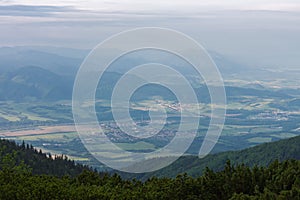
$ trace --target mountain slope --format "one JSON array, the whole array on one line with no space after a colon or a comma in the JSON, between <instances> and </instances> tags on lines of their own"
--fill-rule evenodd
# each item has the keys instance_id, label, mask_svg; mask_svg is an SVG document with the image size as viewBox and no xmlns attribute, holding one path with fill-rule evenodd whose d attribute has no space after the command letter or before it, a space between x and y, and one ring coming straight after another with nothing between
<instances>
[{"instance_id":1,"label":"mountain slope","mask_svg":"<svg viewBox=\"0 0 300 200\"><path fill-rule=\"evenodd\" d=\"M73 81L71 77L56 74L48 70L35 66L26 66L28 67L23 67L14 71L1 74L0 77L0 100L13 100L20 101L28 99L51 100L71 99Z\"/></svg>"},{"instance_id":2,"label":"mountain slope","mask_svg":"<svg viewBox=\"0 0 300 200\"><path fill-rule=\"evenodd\" d=\"M14 47L2 47L0 50L0 72L13 71L26 66L32 65L37 66L41 66L42 68L61 75L74 75L82 62L82 58L76 58L64 56L53 53L42 51L36 48Z\"/></svg>"},{"instance_id":3,"label":"mountain slope","mask_svg":"<svg viewBox=\"0 0 300 200\"><path fill-rule=\"evenodd\" d=\"M63 176L71 174L59 174L60 177L49 175L49 170L54 168L58 171L62 171L66 169L70 171L78 168L64 159L54 159L46 158L41 160L46 160L56 162L55 165L51 165L48 170L38 175L30 173L30 171L22 161L25 160L26 156L33 158L30 153L25 155L24 152L33 151L29 146L25 148L25 144L17 146L12 142L0 140L0 153L7 151L7 149L13 149L12 153L0 154L0 195L0 199L100 199L146 199L150 200L155 199L170 199L179 200L184 199L188 200L201 199L217 199L221 200L234 199L299 199L300 193L300 161L292 160L288 160L281 163L277 161L273 162L267 167L256 167L250 168L243 164L234 166L228 161L223 166L224 170L215 172L208 168L206 169L204 174L195 178L191 177L186 174L180 174L173 178L162 178L152 177L143 182L134 179L130 180L123 179L118 175L99 174L90 170L85 170L81 173L74 176ZM32 163L39 164L39 158ZM47 169L41 164L39 168ZM33 155L41 155L36 152Z\"/></svg>"},{"instance_id":4,"label":"mountain slope","mask_svg":"<svg viewBox=\"0 0 300 200\"><path fill-rule=\"evenodd\" d=\"M12 169L17 166L26 166L26 168L34 174L40 175L43 174L52 175L61 177L65 175L68 175L73 177L80 174L84 170L91 170L90 167L79 164L75 164L74 161L69 160L66 156L60 155L62 156L52 156L49 154L45 154L40 150L34 149L33 146L24 144L20 145L16 144L14 141L4 140L0 139L0 170L4 168L8 168Z\"/></svg>"},{"instance_id":5,"label":"mountain slope","mask_svg":"<svg viewBox=\"0 0 300 200\"><path fill-rule=\"evenodd\" d=\"M190 175L195 177L201 175L207 166L208 167L213 170L219 171L222 170L227 160L229 160L234 164L239 164L243 163L248 166L252 167L255 165L262 166L266 166L276 160L283 161L289 159L293 159L300 160L300 136L282 140L263 144L253 147L239 151L224 152L216 154L209 155L201 159L195 156L185 156L180 158L175 162L171 165L158 171L151 173L135 175L140 179L145 180L153 176L164 177L176 177L177 174L182 173L186 173ZM125 178L129 174L124 174ZM147 161L151 163L151 160Z\"/></svg>"}]
</instances>

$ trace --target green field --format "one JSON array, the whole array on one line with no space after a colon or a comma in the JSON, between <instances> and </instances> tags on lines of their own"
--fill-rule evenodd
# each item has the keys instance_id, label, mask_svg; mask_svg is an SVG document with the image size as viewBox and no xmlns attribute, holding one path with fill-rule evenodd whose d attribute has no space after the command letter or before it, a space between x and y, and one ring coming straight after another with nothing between
<instances>
[{"instance_id":1,"label":"green field","mask_svg":"<svg viewBox=\"0 0 300 200\"><path fill-rule=\"evenodd\" d=\"M77 132L69 132L67 133L53 133L37 135L31 135L27 136L15 137L19 140L30 141L42 141L40 140L46 141L63 142L68 142L76 138L78 138L78 136Z\"/></svg>"},{"instance_id":2,"label":"green field","mask_svg":"<svg viewBox=\"0 0 300 200\"><path fill-rule=\"evenodd\" d=\"M143 142L131 143L116 143L116 145L123 149L127 151L138 151L151 150L151 151L155 150L155 145L154 145L150 143L145 142L141 141Z\"/></svg>"}]
</instances>

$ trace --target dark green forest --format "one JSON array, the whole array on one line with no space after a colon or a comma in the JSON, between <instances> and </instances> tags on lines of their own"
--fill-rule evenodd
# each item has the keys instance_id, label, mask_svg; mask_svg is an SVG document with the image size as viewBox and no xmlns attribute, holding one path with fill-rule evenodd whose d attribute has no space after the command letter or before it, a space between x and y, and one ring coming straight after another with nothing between
<instances>
[{"instance_id":1,"label":"dark green forest","mask_svg":"<svg viewBox=\"0 0 300 200\"><path fill-rule=\"evenodd\" d=\"M44 153L40 150L35 149L32 145L27 144L23 143L19 145L15 141L5 140L0 140L0 169L7 168L21 167L26 167L33 174L38 175L45 174L50 175L54 175L60 177L67 175L73 177L80 174L84 170L91 170L91 168L87 166L75 163L74 161L68 159L67 156L61 155L53 155Z\"/></svg>"},{"instance_id":2,"label":"dark green forest","mask_svg":"<svg viewBox=\"0 0 300 200\"><path fill-rule=\"evenodd\" d=\"M144 181L134 179L126 179L117 174L99 173L88 167L75 163L64 156L52 156L38 151L31 146L23 143L19 145L12 141L4 140L0 140L0 199L219 199L300 199L300 160L290 159L282 161L276 160L266 166L253 164L249 166L245 164L235 164L228 159L221 170L213 170L207 167L203 171L202 175L192 177L186 173L180 174L173 178L153 176ZM271 144L269 155L272 156L272 152L276 153ZM287 140L287 144L292 144L291 141Z\"/></svg>"}]
</instances>

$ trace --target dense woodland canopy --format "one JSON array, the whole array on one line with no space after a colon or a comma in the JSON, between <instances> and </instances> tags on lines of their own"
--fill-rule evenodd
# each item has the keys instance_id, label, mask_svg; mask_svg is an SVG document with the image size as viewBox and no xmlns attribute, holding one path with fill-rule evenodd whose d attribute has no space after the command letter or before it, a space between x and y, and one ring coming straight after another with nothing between
<instances>
[{"instance_id":1,"label":"dense woodland canopy","mask_svg":"<svg viewBox=\"0 0 300 200\"><path fill-rule=\"evenodd\" d=\"M4 167L10 168L16 166L27 166L33 174L43 174L59 176L60 177L65 175L74 176L78 175L84 170L91 170L90 167L75 163L74 161L68 159L67 156L61 155L56 155L46 154L41 151L36 149L31 145L26 144L23 142L20 146L13 141L5 140L0 140L0 169Z\"/></svg>"},{"instance_id":2,"label":"dense woodland canopy","mask_svg":"<svg viewBox=\"0 0 300 200\"><path fill-rule=\"evenodd\" d=\"M63 156L56 156L54 159L36 150L31 146L23 144L17 145L13 142L5 140L1 140L0 144L0 199L221 199L300 199L300 161L292 159L280 162L277 159L266 167L260 166L256 166L250 167L243 164L234 165L228 160L221 171L216 171L206 168L201 176L192 177L186 174L180 174L173 178L162 178L152 177L143 182L135 179L122 179L120 175L95 172L87 166L76 164Z\"/></svg>"}]
</instances>

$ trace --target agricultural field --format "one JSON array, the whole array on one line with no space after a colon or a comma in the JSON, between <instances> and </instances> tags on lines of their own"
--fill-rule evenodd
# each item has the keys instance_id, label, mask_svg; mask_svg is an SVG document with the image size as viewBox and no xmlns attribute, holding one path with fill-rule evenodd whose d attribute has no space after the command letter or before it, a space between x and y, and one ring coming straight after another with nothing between
<instances>
[{"instance_id":1,"label":"agricultural field","mask_svg":"<svg viewBox=\"0 0 300 200\"><path fill-rule=\"evenodd\" d=\"M71 101L20 103L5 101L7 102L0 102L0 137L4 138L13 139L19 142L25 141L44 151L53 154L63 154L79 162L95 166L101 166L86 149L82 143L74 125L71 105ZM213 153L217 152L242 149L266 142L274 141L295 136L300 134L300 108L294 102L295 96L282 98L281 96L268 97L251 94L235 96L235 95L228 96L228 100L226 120L223 130L218 142L213 151ZM136 152L152 152L166 145L174 136L180 122L180 115L179 110L184 109L192 114L196 116L195 108L200 108L200 122L196 138L186 154L198 154L199 150L207 131L210 118L210 105L206 103L180 105L176 101L152 98L148 99L131 102L130 115L137 124L142 125L150 123L149 118L149 110L156 111L161 109L165 109L168 116L167 120L167 124L160 133L152 137L140 139L136 139L121 132L113 122L109 100L97 100L96 105L96 110L99 122L104 127L106 135L119 147L127 151ZM189 130L192 125L189 123L184 123L183 130ZM93 102L87 102L83 105L87 107L93 106ZM109 144L106 151L97 153L104 153L109 155ZM103 150L106 144L103 144Z\"/></svg>"}]
</instances>

